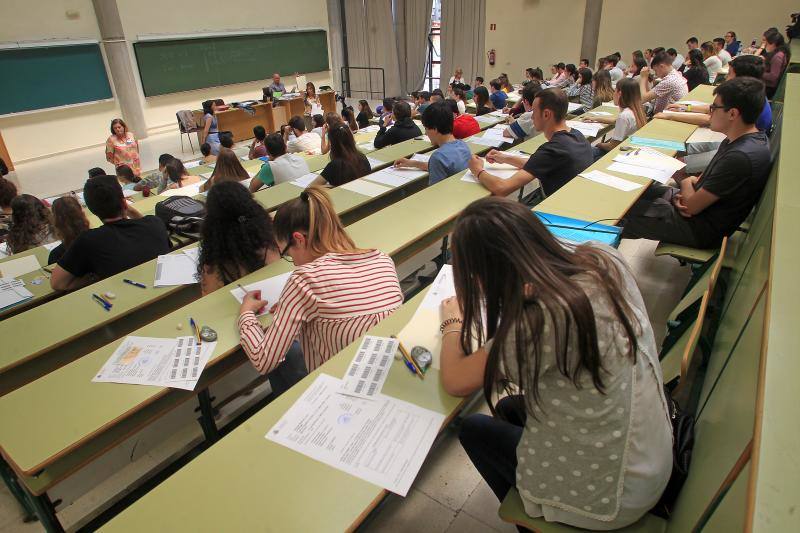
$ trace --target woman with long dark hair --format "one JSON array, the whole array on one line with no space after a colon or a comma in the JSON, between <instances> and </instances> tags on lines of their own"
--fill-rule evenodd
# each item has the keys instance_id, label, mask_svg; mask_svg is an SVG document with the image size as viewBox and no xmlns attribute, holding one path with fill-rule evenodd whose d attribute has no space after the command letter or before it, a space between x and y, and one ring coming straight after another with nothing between
<instances>
[{"instance_id":1,"label":"woman with long dark hair","mask_svg":"<svg viewBox=\"0 0 800 533\"><path fill-rule=\"evenodd\" d=\"M687 82L687 86L690 91L700 85L709 83L709 72L704 62L703 52L699 49L693 49L688 52L686 62L689 66L683 70L683 75Z\"/></svg>"},{"instance_id":2,"label":"woman with long dark hair","mask_svg":"<svg viewBox=\"0 0 800 533\"><path fill-rule=\"evenodd\" d=\"M41 200L29 194L21 194L11 201L12 218L7 240L8 250L13 254L21 252L56 240L52 224L52 215L50 211Z\"/></svg>"},{"instance_id":3,"label":"woman with long dark hair","mask_svg":"<svg viewBox=\"0 0 800 533\"><path fill-rule=\"evenodd\" d=\"M764 58L765 68L763 78L766 88L766 96L771 99L774 95L781 77L787 66L790 58L790 51L785 42L783 35L778 32L773 32L765 35Z\"/></svg>"},{"instance_id":4,"label":"woman with long dark hair","mask_svg":"<svg viewBox=\"0 0 800 533\"><path fill-rule=\"evenodd\" d=\"M271 219L266 211L241 184L233 182L223 182L214 186L209 192L206 203L206 215L202 226L198 273L203 295L210 293L281 258L274 237Z\"/></svg>"},{"instance_id":5,"label":"woman with long dark hair","mask_svg":"<svg viewBox=\"0 0 800 533\"><path fill-rule=\"evenodd\" d=\"M343 123L339 123L329 128L327 134L330 147L330 161L322 171L320 176L311 184L318 185L330 184L332 186L338 186L356 179L370 173L371 168L367 157L357 149L353 135L348 125Z\"/></svg>"},{"instance_id":6,"label":"woman with long dark hair","mask_svg":"<svg viewBox=\"0 0 800 533\"><path fill-rule=\"evenodd\" d=\"M210 154L215 156L219 154L221 147L219 136L218 124L218 120L216 116L216 102L213 100L207 100L202 103L204 118L204 124L200 141L202 144L207 143L210 147Z\"/></svg>"},{"instance_id":7,"label":"woman with long dark hair","mask_svg":"<svg viewBox=\"0 0 800 533\"><path fill-rule=\"evenodd\" d=\"M56 235L62 242L50 252L48 259L48 264L54 264L60 260L78 236L89 229L89 223L81 206L77 199L73 196L64 196L56 199L52 205L53 223Z\"/></svg>"},{"instance_id":8,"label":"woman with long dark hair","mask_svg":"<svg viewBox=\"0 0 800 533\"><path fill-rule=\"evenodd\" d=\"M482 389L492 415L472 414L463 421L459 436L465 451L501 502L511 487L517 487L528 515L587 529L616 529L636 522L658 501L670 477L672 466L672 432L653 332L635 278L621 256L611 248L598 244L569 246L557 241L535 215L519 202L493 197L474 202L459 215L452 236L453 271L456 296L442 303L440 378L445 392L464 398Z\"/></svg>"}]
</instances>

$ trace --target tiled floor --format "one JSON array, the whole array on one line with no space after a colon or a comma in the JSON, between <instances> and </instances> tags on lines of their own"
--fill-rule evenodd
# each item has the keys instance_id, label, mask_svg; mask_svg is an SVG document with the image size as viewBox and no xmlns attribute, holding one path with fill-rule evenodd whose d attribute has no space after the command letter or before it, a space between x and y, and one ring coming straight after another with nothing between
<instances>
[{"instance_id":1,"label":"tiled floor","mask_svg":"<svg viewBox=\"0 0 800 533\"><path fill-rule=\"evenodd\" d=\"M450 429L440 440L428 458L406 499L390 495L364 526L364 531L401 533L450 532L464 533L486 531L512 532L517 530L497 518L498 502L472 465L458 442L455 431ZM651 241L626 241L619 248L633 269L644 298L659 343L663 337L667 314L677 302L689 276L688 268L681 267L672 258L657 258L652 254L656 244ZM57 172L51 159L20 165L18 172L24 191L34 194L46 196L81 187L87 169L104 163L101 147L58 157ZM0 487L0 533L13 532L42 531L38 523L22 524L20 511L5 486ZM180 144L177 134L159 134L142 142L143 169L155 167L158 155L163 152L180 153ZM489 411L481 401L475 409L485 412Z\"/></svg>"}]
</instances>

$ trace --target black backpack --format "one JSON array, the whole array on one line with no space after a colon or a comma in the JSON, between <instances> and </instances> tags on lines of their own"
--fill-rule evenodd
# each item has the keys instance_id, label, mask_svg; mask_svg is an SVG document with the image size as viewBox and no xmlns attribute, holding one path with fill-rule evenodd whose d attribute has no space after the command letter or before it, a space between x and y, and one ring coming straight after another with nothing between
<instances>
[{"instance_id":1,"label":"black backpack","mask_svg":"<svg viewBox=\"0 0 800 533\"><path fill-rule=\"evenodd\" d=\"M205 214L205 205L199 201L187 196L173 196L156 204L155 209L155 213L164 223L170 233L188 237L199 238L200 227Z\"/></svg>"}]
</instances>

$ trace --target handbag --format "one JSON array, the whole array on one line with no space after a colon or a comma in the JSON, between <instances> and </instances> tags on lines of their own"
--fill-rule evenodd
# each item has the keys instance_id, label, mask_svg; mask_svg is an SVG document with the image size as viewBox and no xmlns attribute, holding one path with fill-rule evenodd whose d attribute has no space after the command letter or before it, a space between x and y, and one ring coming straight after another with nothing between
<instances>
[{"instance_id":1,"label":"handbag","mask_svg":"<svg viewBox=\"0 0 800 533\"><path fill-rule=\"evenodd\" d=\"M675 387L679 378L676 378L664 386L670 420L673 428L673 467L668 483L656 505L649 512L667 520L671 514L680 491L688 475L694 443L694 436L695 420L692 414L683 410L680 406L672 397L671 392Z\"/></svg>"}]
</instances>

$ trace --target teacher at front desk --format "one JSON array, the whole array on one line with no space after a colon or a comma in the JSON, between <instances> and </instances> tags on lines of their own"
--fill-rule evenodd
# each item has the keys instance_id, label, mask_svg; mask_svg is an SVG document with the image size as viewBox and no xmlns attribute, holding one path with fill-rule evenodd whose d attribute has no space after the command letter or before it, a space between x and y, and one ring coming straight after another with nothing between
<instances>
[{"instance_id":1,"label":"teacher at front desk","mask_svg":"<svg viewBox=\"0 0 800 533\"><path fill-rule=\"evenodd\" d=\"M280 73L274 73L272 76L272 82L269 86L262 89L263 93L263 100L266 101L272 100L274 93L278 92L282 94L286 93L286 89L284 85L281 81Z\"/></svg>"}]
</instances>

